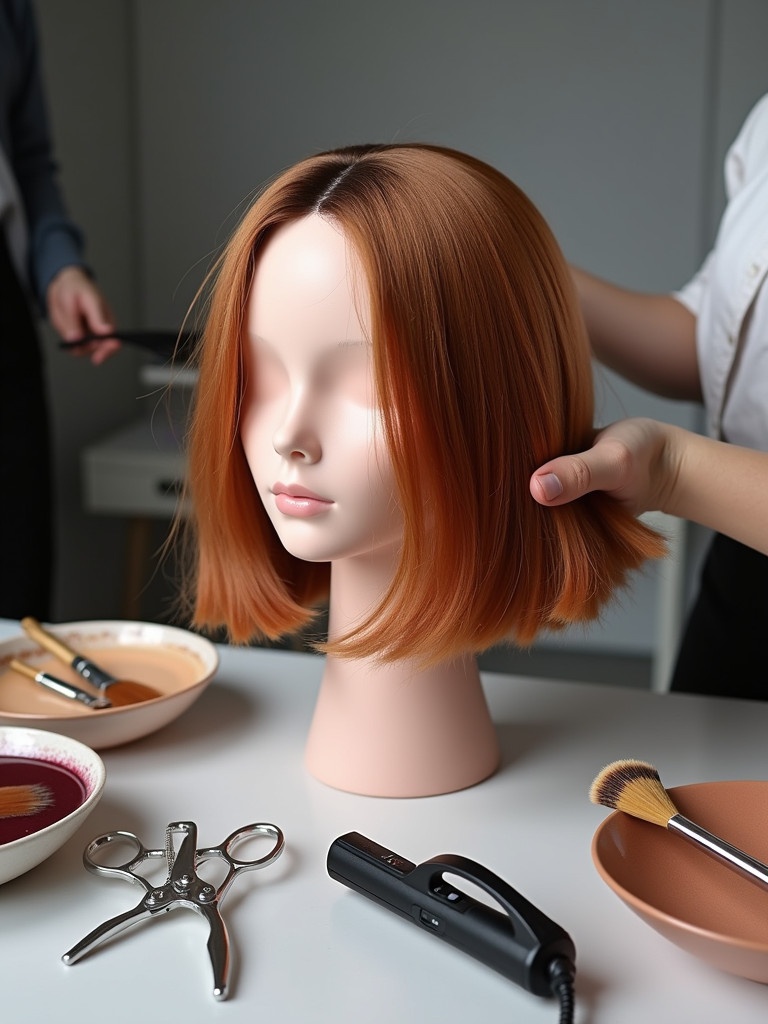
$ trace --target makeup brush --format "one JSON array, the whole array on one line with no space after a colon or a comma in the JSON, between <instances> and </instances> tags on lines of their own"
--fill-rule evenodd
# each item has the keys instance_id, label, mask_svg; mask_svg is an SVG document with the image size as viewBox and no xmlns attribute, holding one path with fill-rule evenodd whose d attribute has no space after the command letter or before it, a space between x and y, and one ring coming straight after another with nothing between
<instances>
[{"instance_id":1,"label":"makeup brush","mask_svg":"<svg viewBox=\"0 0 768 1024\"><path fill-rule=\"evenodd\" d=\"M768 886L768 865L757 860L680 814L661 782L658 772L651 764L637 760L627 759L613 762L605 767L594 780L590 789L590 799L594 803L618 810L667 829L680 835L726 865L761 886Z\"/></svg>"},{"instance_id":2,"label":"makeup brush","mask_svg":"<svg viewBox=\"0 0 768 1024\"><path fill-rule=\"evenodd\" d=\"M43 628L37 620L32 617L25 617L21 622L22 627L29 636L51 653L70 666L88 682L100 690L110 701L116 707L128 705L159 697L159 691L140 683L127 680L119 680L69 647L66 643Z\"/></svg>"},{"instance_id":3,"label":"makeup brush","mask_svg":"<svg viewBox=\"0 0 768 1024\"><path fill-rule=\"evenodd\" d=\"M24 785L16 785L0 786L0 818L30 816L50 806L53 802L53 795L49 787L42 784L28 784Z\"/></svg>"},{"instance_id":4,"label":"makeup brush","mask_svg":"<svg viewBox=\"0 0 768 1024\"><path fill-rule=\"evenodd\" d=\"M80 688L49 673L44 672L15 658L10 660L9 668L34 680L46 688L59 695L82 703L94 709L103 709L111 707L112 703L106 697L92 694Z\"/></svg>"}]
</instances>

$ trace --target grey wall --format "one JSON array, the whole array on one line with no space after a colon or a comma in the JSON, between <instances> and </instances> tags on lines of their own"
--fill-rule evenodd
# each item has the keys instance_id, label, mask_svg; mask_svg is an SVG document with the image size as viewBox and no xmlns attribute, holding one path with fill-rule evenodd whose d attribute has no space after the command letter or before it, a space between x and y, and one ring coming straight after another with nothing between
<instances>
[{"instance_id":1,"label":"grey wall","mask_svg":"<svg viewBox=\"0 0 768 1024\"><path fill-rule=\"evenodd\" d=\"M45 0L36 3L54 136L69 207L87 234L89 257L121 323L131 324L137 316L136 264L139 258L134 227L136 220L134 157L134 64L130 25L132 4L126 0L69 0L65 3ZM138 358L128 350L99 369L59 351L51 332L46 333L49 393L53 412L57 486L57 558L55 619L111 616L117 612L125 523L86 515L82 510L79 457L82 446L135 415L138 390Z\"/></svg>"},{"instance_id":2,"label":"grey wall","mask_svg":"<svg viewBox=\"0 0 768 1024\"><path fill-rule=\"evenodd\" d=\"M281 168L313 151L355 141L430 140L466 149L499 167L525 188L550 221L569 258L620 283L648 289L672 289L693 274L711 240L723 199L720 170L724 151L752 102L768 87L763 41L768 37L768 5L761 0L505 0L393 0L378 4L353 0L283 0L275 4L234 0L38 0L60 152L72 207L88 231L94 261L126 324L177 327L215 249L224 242L248 197ZM127 352L102 371L52 360L64 495L59 617L114 614L119 565L113 539L124 526L84 516L78 505L73 470L83 441L137 412L136 358ZM647 652L653 642L656 578L643 578L600 628L568 635L568 644ZM599 418L642 412L690 425L698 423L696 409L654 399L601 372L598 376ZM77 568L92 550L99 551L105 579L84 588Z\"/></svg>"}]
</instances>

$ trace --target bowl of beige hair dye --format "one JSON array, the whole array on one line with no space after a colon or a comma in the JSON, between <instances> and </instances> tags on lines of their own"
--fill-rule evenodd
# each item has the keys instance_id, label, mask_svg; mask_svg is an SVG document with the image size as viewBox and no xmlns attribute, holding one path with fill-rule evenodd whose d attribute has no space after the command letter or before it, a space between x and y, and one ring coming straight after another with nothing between
<instances>
[{"instance_id":1,"label":"bowl of beige hair dye","mask_svg":"<svg viewBox=\"0 0 768 1024\"><path fill-rule=\"evenodd\" d=\"M159 730L177 718L199 698L217 671L219 660L216 646L204 637L180 628L147 622L93 620L60 624L48 627L50 633L118 679L139 682L152 688L158 696L135 703L96 709L52 692L11 668L14 659L85 689L89 686L76 672L23 633L0 642L0 726L26 726L56 732L80 741L95 750L121 745Z\"/></svg>"}]
</instances>

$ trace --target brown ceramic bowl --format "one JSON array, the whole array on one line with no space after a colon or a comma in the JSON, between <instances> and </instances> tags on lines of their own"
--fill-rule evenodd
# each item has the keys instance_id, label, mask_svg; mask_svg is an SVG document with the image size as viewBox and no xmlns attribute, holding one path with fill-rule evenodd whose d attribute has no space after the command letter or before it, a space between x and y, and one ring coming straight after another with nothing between
<instances>
[{"instance_id":1,"label":"brown ceramic bowl","mask_svg":"<svg viewBox=\"0 0 768 1024\"><path fill-rule=\"evenodd\" d=\"M739 875L675 833L620 812L614 812L597 828L592 845L593 860L601 877L636 914L670 941L717 968L759 982L768 983L768 890ZM668 791L680 813L754 857L768 864L768 781L722 781L677 787Z\"/></svg>"}]
</instances>

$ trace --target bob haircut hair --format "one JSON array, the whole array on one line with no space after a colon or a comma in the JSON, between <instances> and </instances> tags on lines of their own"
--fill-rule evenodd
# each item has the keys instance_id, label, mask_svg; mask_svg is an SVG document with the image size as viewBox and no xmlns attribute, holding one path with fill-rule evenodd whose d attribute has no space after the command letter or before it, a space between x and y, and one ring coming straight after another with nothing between
<instances>
[{"instance_id":1,"label":"bob haircut hair","mask_svg":"<svg viewBox=\"0 0 768 1024\"><path fill-rule=\"evenodd\" d=\"M213 271L208 313L199 351L199 380L189 442L189 484L193 508L194 565L190 582L195 625L226 626L231 639L277 638L307 626L329 589L329 565L302 562L283 549L253 484L238 431L244 391L243 334L246 308L259 254L277 227L315 213L342 229L360 261L369 289L375 387L404 519L402 547L394 577L379 606L351 633L319 648L341 657L415 658L426 665L507 640L528 645L541 629L592 619L632 569L665 552L664 542L610 497L594 492L567 506L543 509L529 495L529 477L535 468L556 455L583 450L594 438L590 347L567 265L544 219L519 188L492 167L462 153L426 144L351 147L305 159L278 177L249 207Z\"/></svg>"}]
</instances>

